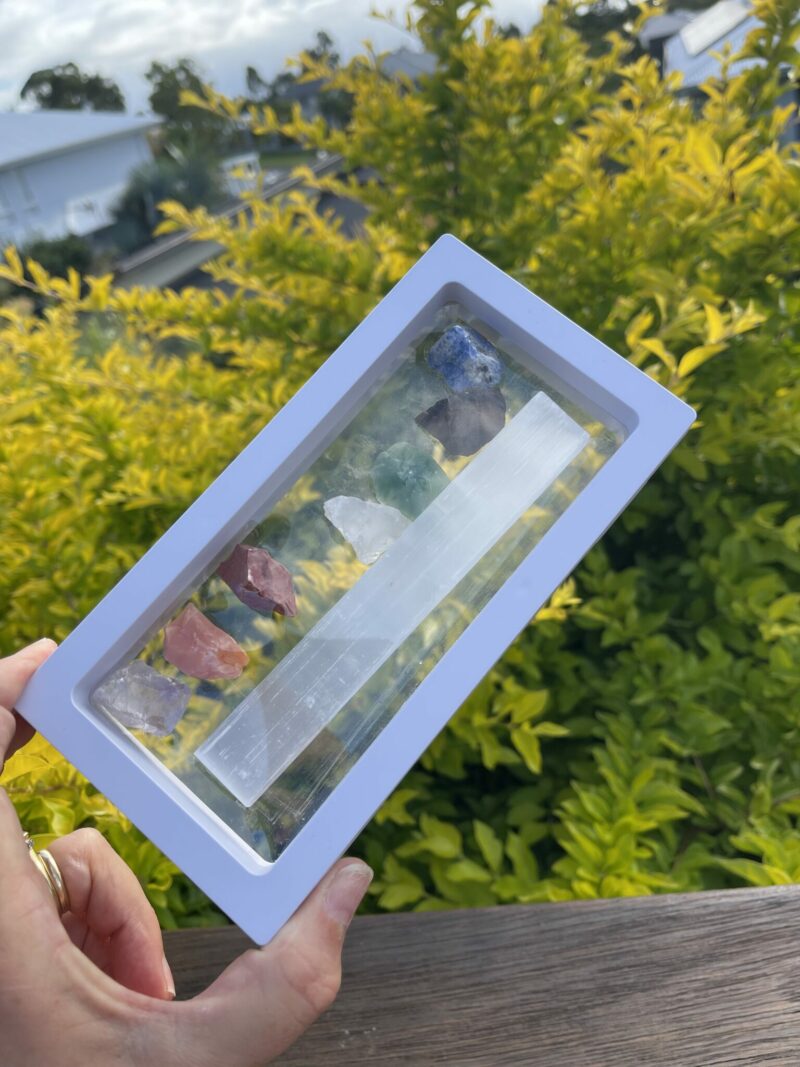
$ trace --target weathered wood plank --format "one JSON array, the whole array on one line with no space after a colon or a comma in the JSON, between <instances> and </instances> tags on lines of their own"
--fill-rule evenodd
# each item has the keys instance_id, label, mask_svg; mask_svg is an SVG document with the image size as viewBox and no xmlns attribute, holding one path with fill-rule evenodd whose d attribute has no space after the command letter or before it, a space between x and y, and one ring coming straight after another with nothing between
<instances>
[{"instance_id":1,"label":"weathered wood plank","mask_svg":"<svg viewBox=\"0 0 800 1067\"><path fill-rule=\"evenodd\" d=\"M338 1067L451 1064L460 1067L701 1067L800 1064L800 886L651 898L361 918L355 921L347 942L343 990L335 1006L279 1063L287 1065ZM248 942L232 929L167 934L167 949L182 996L200 991Z\"/></svg>"}]
</instances>

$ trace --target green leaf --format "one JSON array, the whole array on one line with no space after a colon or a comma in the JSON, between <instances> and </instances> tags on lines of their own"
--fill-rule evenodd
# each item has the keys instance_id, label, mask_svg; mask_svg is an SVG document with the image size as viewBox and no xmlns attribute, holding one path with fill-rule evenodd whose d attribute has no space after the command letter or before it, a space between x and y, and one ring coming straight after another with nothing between
<instances>
[{"instance_id":1,"label":"green leaf","mask_svg":"<svg viewBox=\"0 0 800 1067\"><path fill-rule=\"evenodd\" d=\"M453 882L470 882L487 883L492 880L492 876L489 870L481 866L473 860L466 858L457 861L447 867L447 875Z\"/></svg>"},{"instance_id":2,"label":"green leaf","mask_svg":"<svg viewBox=\"0 0 800 1067\"><path fill-rule=\"evenodd\" d=\"M502 843L491 827L478 820L473 820L473 828L476 842L484 859L491 870L496 872L500 869L503 857L503 848Z\"/></svg>"},{"instance_id":3,"label":"green leaf","mask_svg":"<svg viewBox=\"0 0 800 1067\"><path fill-rule=\"evenodd\" d=\"M512 743L522 757L529 770L534 774L540 774L542 766L541 748L539 738L532 730L521 727L512 731L511 736Z\"/></svg>"},{"instance_id":4,"label":"green leaf","mask_svg":"<svg viewBox=\"0 0 800 1067\"><path fill-rule=\"evenodd\" d=\"M549 696L548 690L527 690L517 689L512 696L513 704L511 708L511 721L515 724L521 724L538 718L544 711L547 705Z\"/></svg>"},{"instance_id":5,"label":"green leaf","mask_svg":"<svg viewBox=\"0 0 800 1067\"><path fill-rule=\"evenodd\" d=\"M568 728L560 724L549 721L543 721L535 724L532 729L535 734L541 738L560 738L568 736L570 732Z\"/></svg>"},{"instance_id":6,"label":"green leaf","mask_svg":"<svg viewBox=\"0 0 800 1067\"><path fill-rule=\"evenodd\" d=\"M460 855L462 850L462 840L461 835L455 827L430 815L424 814L420 817L420 826L424 847L433 854L442 858L453 858Z\"/></svg>"},{"instance_id":7,"label":"green leaf","mask_svg":"<svg viewBox=\"0 0 800 1067\"><path fill-rule=\"evenodd\" d=\"M389 886L381 893L378 899L379 905L388 911L393 911L406 907L419 901L423 894L423 890L421 884L417 886L406 883L398 883Z\"/></svg>"},{"instance_id":8,"label":"green leaf","mask_svg":"<svg viewBox=\"0 0 800 1067\"><path fill-rule=\"evenodd\" d=\"M507 835L505 849L507 855L511 863L514 873L524 886L531 886L535 884L539 876L538 866L534 854L518 834L512 832Z\"/></svg>"}]
</instances>

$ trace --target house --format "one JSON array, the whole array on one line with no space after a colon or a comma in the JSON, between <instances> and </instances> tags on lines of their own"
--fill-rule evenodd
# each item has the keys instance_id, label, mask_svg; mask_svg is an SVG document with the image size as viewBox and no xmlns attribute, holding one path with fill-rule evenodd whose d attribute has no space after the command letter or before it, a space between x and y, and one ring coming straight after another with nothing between
<instances>
[{"instance_id":1,"label":"house","mask_svg":"<svg viewBox=\"0 0 800 1067\"><path fill-rule=\"evenodd\" d=\"M221 177L226 191L231 198L237 199L245 193L258 190L267 177L262 172L259 156L257 152L248 152L229 157L221 161L219 165Z\"/></svg>"},{"instance_id":2,"label":"house","mask_svg":"<svg viewBox=\"0 0 800 1067\"><path fill-rule=\"evenodd\" d=\"M299 104L303 118L310 121L316 119L321 113L321 95L327 84L327 79L318 78L306 81L296 81L286 86L280 93L281 98L292 105Z\"/></svg>"},{"instance_id":3,"label":"house","mask_svg":"<svg viewBox=\"0 0 800 1067\"><path fill-rule=\"evenodd\" d=\"M663 44L663 75L679 71L682 75L682 89L687 90L697 89L704 81L720 72L719 52L728 47L733 55L741 50L750 31L759 25L759 21L753 13L749 4L743 0L720 0L716 4L692 18ZM731 73L736 73L761 61L757 59L738 60L731 68Z\"/></svg>"},{"instance_id":4,"label":"house","mask_svg":"<svg viewBox=\"0 0 800 1067\"><path fill-rule=\"evenodd\" d=\"M434 73L437 66L437 57L429 53L419 52L403 47L379 57L381 70L389 77L407 77L413 82L417 82L420 77ZM327 80L322 77L303 82L297 81L286 87L280 94L283 99L293 104L299 104L304 118L312 121L322 113L321 104L321 96L327 85Z\"/></svg>"},{"instance_id":5,"label":"house","mask_svg":"<svg viewBox=\"0 0 800 1067\"><path fill-rule=\"evenodd\" d=\"M406 47L402 47L382 57L381 62L381 68L385 74L393 77L404 76L415 82L422 76L433 74L436 70L437 64L437 57L429 53L412 51Z\"/></svg>"},{"instance_id":6,"label":"house","mask_svg":"<svg viewBox=\"0 0 800 1067\"><path fill-rule=\"evenodd\" d=\"M0 112L0 246L6 243L24 244L35 238L55 239L71 233L89 237L113 223L113 208L134 170L153 159L150 138L159 125L159 119L120 114L76 111L35 111L31 112Z\"/></svg>"},{"instance_id":7,"label":"house","mask_svg":"<svg viewBox=\"0 0 800 1067\"><path fill-rule=\"evenodd\" d=\"M741 51L750 32L761 24L746 0L719 0L713 6L699 13L692 13L681 9L648 19L639 35L641 45L659 60L663 77L676 73L681 75L680 95L698 100L703 97L702 85L707 79L720 75L722 67L721 55L729 52L732 57ZM788 122L780 137L781 143L796 143L800 138L800 125L796 114ZM737 59L728 68L732 76L765 62L760 58ZM800 105L800 93L787 77L786 91L778 103Z\"/></svg>"},{"instance_id":8,"label":"house","mask_svg":"<svg viewBox=\"0 0 800 1067\"><path fill-rule=\"evenodd\" d=\"M639 41L644 50L656 59L659 65L663 64L664 44L684 27L694 16L694 12L681 8L673 10L650 17L645 23L638 35Z\"/></svg>"}]
</instances>

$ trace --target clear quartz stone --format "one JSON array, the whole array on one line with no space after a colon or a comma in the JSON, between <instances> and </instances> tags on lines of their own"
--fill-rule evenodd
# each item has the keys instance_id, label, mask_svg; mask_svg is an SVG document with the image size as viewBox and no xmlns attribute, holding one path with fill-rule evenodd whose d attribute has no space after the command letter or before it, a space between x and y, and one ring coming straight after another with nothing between
<instances>
[{"instance_id":1,"label":"clear quartz stone","mask_svg":"<svg viewBox=\"0 0 800 1067\"><path fill-rule=\"evenodd\" d=\"M337 496L325 502L323 511L326 517L352 546L360 562L372 565L409 525L409 520L394 507L349 496Z\"/></svg>"},{"instance_id":2,"label":"clear quartz stone","mask_svg":"<svg viewBox=\"0 0 800 1067\"><path fill-rule=\"evenodd\" d=\"M163 675L141 660L134 660L108 677L92 694L94 706L110 715L123 726L157 736L166 736L174 730L184 713L190 696L190 687L174 679Z\"/></svg>"}]
</instances>

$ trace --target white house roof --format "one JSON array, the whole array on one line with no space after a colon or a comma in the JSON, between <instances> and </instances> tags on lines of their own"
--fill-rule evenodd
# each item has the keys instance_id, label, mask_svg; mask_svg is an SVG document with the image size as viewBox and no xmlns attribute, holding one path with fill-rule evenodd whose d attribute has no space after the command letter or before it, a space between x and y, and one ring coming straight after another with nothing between
<instances>
[{"instance_id":1,"label":"white house roof","mask_svg":"<svg viewBox=\"0 0 800 1067\"><path fill-rule=\"evenodd\" d=\"M750 5L742 0L720 0L716 4L699 14L680 30L680 38L689 56L695 56L707 50L713 45L721 41L733 30L746 20L751 14Z\"/></svg>"},{"instance_id":2,"label":"white house roof","mask_svg":"<svg viewBox=\"0 0 800 1067\"><path fill-rule=\"evenodd\" d=\"M0 112L0 169L7 169L33 159L59 153L99 141L156 128L161 121L153 116L133 116L120 113L76 111L42 111L28 112Z\"/></svg>"},{"instance_id":3,"label":"white house roof","mask_svg":"<svg viewBox=\"0 0 800 1067\"><path fill-rule=\"evenodd\" d=\"M646 21L639 34L639 40L644 47L648 46L651 41L658 40L669 37L681 30L693 17L693 12L682 8L678 8L673 11L653 16Z\"/></svg>"},{"instance_id":4,"label":"white house roof","mask_svg":"<svg viewBox=\"0 0 800 1067\"><path fill-rule=\"evenodd\" d=\"M429 53L412 51L406 47L402 47L382 57L381 63L382 71L391 76L403 74L414 80L423 75L430 75L435 72L437 65L437 57Z\"/></svg>"},{"instance_id":5,"label":"white house roof","mask_svg":"<svg viewBox=\"0 0 800 1067\"><path fill-rule=\"evenodd\" d=\"M759 21L751 12L750 8L737 0L722 0L691 21L664 44L663 74L679 72L683 75L683 87L688 89L699 86L707 79L718 74L720 70L720 63L717 55L727 44L735 55L744 45L748 33L760 25ZM759 65L762 61L756 57L745 60L737 60L731 67L731 73L735 74L749 67Z\"/></svg>"}]
</instances>

